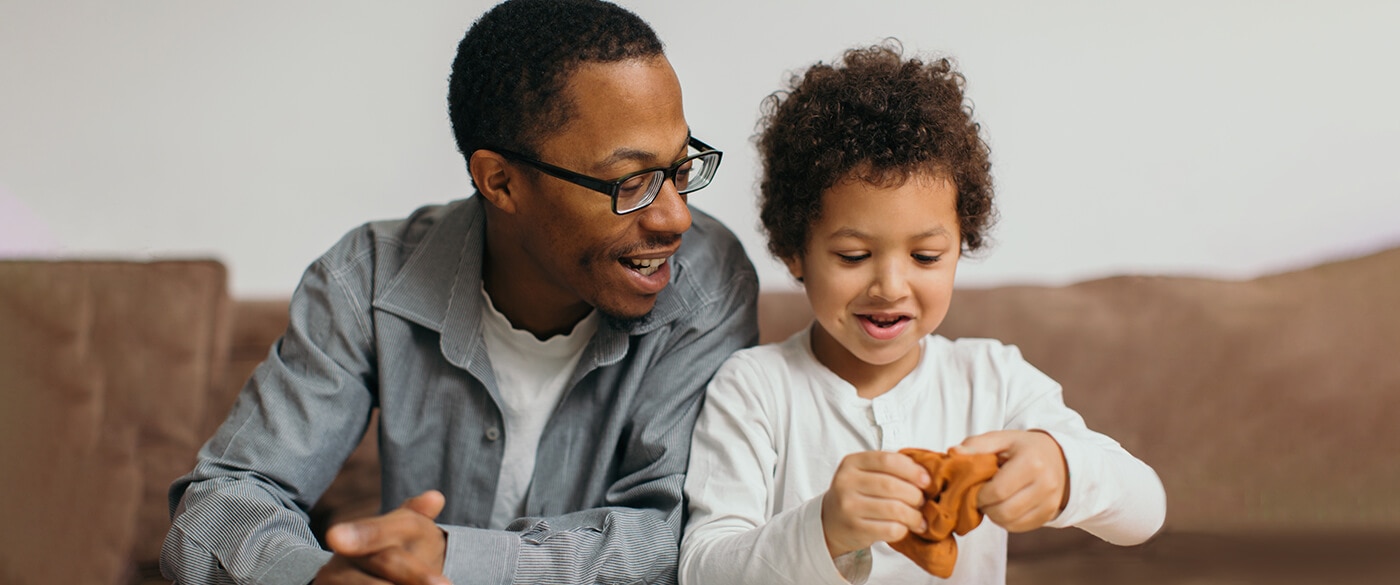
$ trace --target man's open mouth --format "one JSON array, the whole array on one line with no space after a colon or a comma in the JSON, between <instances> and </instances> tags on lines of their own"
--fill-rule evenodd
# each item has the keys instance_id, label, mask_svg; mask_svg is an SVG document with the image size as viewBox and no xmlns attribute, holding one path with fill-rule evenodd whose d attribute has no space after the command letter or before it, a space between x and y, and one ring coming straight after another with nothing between
<instances>
[{"instance_id":1,"label":"man's open mouth","mask_svg":"<svg viewBox=\"0 0 1400 585\"><path fill-rule=\"evenodd\" d=\"M630 258L624 258L620 260L623 265L636 271L645 276L649 276L656 272L670 257L663 258L648 258L644 259Z\"/></svg>"}]
</instances>

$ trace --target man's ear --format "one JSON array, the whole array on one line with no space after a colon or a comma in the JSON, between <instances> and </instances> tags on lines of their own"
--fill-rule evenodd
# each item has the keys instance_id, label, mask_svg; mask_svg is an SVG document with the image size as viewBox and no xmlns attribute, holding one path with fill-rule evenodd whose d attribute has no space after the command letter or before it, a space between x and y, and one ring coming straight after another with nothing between
<instances>
[{"instance_id":1,"label":"man's ear","mask_svg":"<svg viewBox=\"0 0 1400 585\"><path fill-rule=\"evenodd\" d=\"M478 192L494 206L505 213L515 213L516 203L511 190L511 181L516 175L509 163L502 155L489 150L479 149L472 153L469 162L469 170Z\"/></svg>"},{"instance_id":2,"label":"man's ear","mask_svg":"<svg viewBox=\"0 0 1400 585\"><path fill-rule=\"evenodd\" d=\"M799 282L803 282L803 260L801 255L796 255L783 259L783 260L790 274Z\"/></svg>"}]
</instances>

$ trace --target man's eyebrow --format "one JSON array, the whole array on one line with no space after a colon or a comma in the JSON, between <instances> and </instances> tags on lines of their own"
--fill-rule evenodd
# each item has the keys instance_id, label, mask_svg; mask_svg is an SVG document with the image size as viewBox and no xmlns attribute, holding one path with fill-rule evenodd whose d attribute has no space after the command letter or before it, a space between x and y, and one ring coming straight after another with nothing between
<instances>
[{"instance_id":1,"label":"man's eyebrow","mask_svg":"<svg viewBox=\"0 0 1400 585\"><path fill-rule=\"evenodd\" d=\"M661 159L660 155L651 151L626 147L622 147L612 152L606 159L598 163L597 168L609 167L624 161L637 161L647 164ZM684 157L689 145L690 137L688 132L679 149L679 155L666 160L675 160Z\"/></svg>"}]
</instances>

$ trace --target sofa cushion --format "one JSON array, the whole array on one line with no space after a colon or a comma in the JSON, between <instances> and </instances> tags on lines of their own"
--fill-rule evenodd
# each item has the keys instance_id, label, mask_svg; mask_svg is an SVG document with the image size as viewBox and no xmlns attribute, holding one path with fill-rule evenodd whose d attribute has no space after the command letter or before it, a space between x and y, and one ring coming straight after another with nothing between
<instances>
[{"instance_id":1,"label":"sofa cushion","mask_svg":"<svg viewBox=\"0 0 1400 585\"><path fill-rule=\"evenodd\" d=\"M1392 552L1400 548L1400 531L1277 531L1273 532L1229 531L1222 533L1168 532L1139 547L1123 548L1095 540L1069 555L1060 549L1013 557L1007 564L1007 585L1079 585L1090 583L1149 585L1185 584L1214 585L1305 585L1340 583L1351 585L1392 585L1400 573L1400 557Z\"/></svg>"},{"instance_id":2,"label":"sofa cushion","mask_svg":"<svg viewBox=\"0 0 1400 585\"><path fill-rule=\"evenodd\" d=\"M3 566L48 567L41 572L13 571L25 577L59 571L108 574L114 568L127 572L130 562L154 562L170 523L165 493L171 481L191 469L211 380L220 375L225 349L224 313L227 303L224 268L214 261L115 262L0 262L0 379L5 380L6 408L0 465L31 484L16 486L25 497L0 497L5 526L34 526L21 543L2 547L0 554L12 555ZM83 578L71 582L114 582L110 579Z\"/></svg>"}]
</instances>

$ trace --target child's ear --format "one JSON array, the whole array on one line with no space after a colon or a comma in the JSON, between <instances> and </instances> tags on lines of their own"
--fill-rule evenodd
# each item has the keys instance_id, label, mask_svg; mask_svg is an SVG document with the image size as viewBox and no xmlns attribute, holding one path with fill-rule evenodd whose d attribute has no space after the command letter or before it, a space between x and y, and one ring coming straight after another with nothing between
<instances>
[{"instance_id":1,"label":"child's ear","mask_svg":"<svg viewBox=\"0 0 1400 585\"><path fill-rule=\"evenodd\" d=\"M514 213L516 207L510 184L513 174L506 159L501 154L483 149L472 152L469 164L469 170L478 192L494 206L507 213Z\"/></svg>"},{"instance_id":2,"label":"child's ear","mask_svg":"<svg viewBox=\"0 0 1400 585\"><path fill-rule=\"evenodd\" d=\"M802 257L798 255L783 260L790 274L799 282L804 282L803 277L803 266Z\"/></svg>"}]
</instances>

